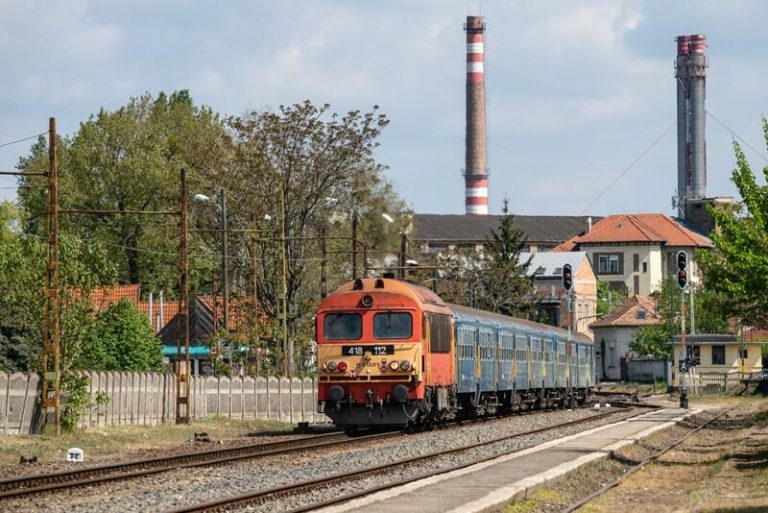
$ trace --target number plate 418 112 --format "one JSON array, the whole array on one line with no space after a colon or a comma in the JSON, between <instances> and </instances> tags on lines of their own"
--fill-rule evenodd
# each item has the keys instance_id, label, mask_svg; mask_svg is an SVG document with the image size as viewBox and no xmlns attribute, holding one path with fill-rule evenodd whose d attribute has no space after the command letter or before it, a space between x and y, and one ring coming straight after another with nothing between
<instances>
[{"instance_id":1,"label":"number plate 418 112","mask_svg":"<svg viewBox=\"0 0 768 513\"><path fill-rule=\"evenodd\" d=\"M371 344L367 345L342 345L342 355L347 356L362 356L367 352L375 356L382 355L391 355L395 354L394 345L390 344L386 345L378 345Z\"/></svg>"}]
</instances>

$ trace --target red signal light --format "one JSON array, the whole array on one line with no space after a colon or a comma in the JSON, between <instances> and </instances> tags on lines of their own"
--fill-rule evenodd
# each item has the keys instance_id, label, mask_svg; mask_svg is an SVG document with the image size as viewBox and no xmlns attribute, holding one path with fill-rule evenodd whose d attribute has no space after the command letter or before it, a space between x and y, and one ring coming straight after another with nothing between
<instances>
[{"instance_id":1,"label":"red signal light","mask_svg":"<svg viewBox=\"0 0 768 513\"><path fill-rule=\"evenodd\" d=\"M346 362L342 361L338 363L337 368L339 372L344 372L346 371L348 367Z\"/></svg>"},{"instance_id":2,"label":"red signal light","mask_svg":"<svg viewBox=\"0 0 768 513\"><path fill-rule=\"evenodd\" d=\"M562 284L565 290L569 292L572 287L573 281L572 268L570 264L564 264L562 272Z\"/></svg>"},{"instance_id":3,"label":"red signal light","mask_svg":"<svg viewBox=\"0 0 768 513\"><path fill-rule=\"evenodd\" d=\"M685 289L688 283L688 279L687 272L686 270L679 270L677 274L677 280L678 284L681 289Z\"/></svg>"}]
</instances>

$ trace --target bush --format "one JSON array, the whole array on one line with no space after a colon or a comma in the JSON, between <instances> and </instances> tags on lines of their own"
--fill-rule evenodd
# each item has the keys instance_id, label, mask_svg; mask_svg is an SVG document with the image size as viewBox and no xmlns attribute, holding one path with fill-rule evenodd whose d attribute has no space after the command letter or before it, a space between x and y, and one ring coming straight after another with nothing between
<instances>
[{"instance_id":1,"label":"bush","mask_svg":"<svg viewBox=\"0 0 768 513\"><path fill-rule=\"evenodd\" d=\"M76 368L98 370L149 371L163 370L162 347L161 342L153 334L146 316L134 305L126 300L120 300L98 315L96 321L87 331L83 348L76 362Z\"/></svg>"}]
</instances>

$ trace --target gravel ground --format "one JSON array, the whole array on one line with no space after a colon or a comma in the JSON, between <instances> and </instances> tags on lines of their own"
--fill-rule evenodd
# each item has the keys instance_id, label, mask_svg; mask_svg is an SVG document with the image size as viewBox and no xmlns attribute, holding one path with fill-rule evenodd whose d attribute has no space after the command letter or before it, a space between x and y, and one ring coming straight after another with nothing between
<instances>
[{"instance_id":1,"label":"gravel ground","mask_svg":"<svg viewBox=\"0 0 768 513\"><path fill-rule=\"evenodd\" d=\"M143 449L132 452L119 453L111 456L88 457L87 461L83 463L70 463L65 461L28 463L11 465L0 465L0 479L71 470L103 465L113 463L122 463L136 460L160 457L167 457L195 452L201 452L218 448L257 444L265 444L305 437L306 435L287 434L283 435L274 434L264 435L255 434L244 437L235 438L224 440L213 440L209 442L196 442L192 440L185 441L174 447L163 449Z\"/></svg>"},{"instance_id":2,"label":"gravel ground","mask_svg":"<svg viewBox=\"0 0 768 513\"><path fill-rule=\"evenodd\" d=\"M300 454L247 461L224 466L175 471L148 477L29 499L0 502L0 509L11 511L35 511L44 507L47 511L73 513L116 510L143 512L164 511L185 505L264 489L393 462L446 449L459 447L515 433L597 415L591 409L559 411L518 416L495 422L468 424L456 429L438 430L380 442L361 448L357 446L348 451L323 450L310 454ZM616 414L588 423L512 440L416 465L381 476L344 486L354 490L400 480L441 468L447 468L520 449L601 425L615 422L634 413ZM344 487L337 486L330 490L314 492L310 500L305 496L272 502L246 511L285 511L304 503L327 500L345 492Z\"/></svg>"}]
</instances>

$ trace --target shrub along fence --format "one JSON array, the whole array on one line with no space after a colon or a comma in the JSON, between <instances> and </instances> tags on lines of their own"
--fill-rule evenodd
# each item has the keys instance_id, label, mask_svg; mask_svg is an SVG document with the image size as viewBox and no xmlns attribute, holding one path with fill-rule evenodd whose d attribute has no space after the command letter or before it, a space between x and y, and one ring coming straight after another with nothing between
<instances>
[{"instance_id":1,"label":"shrub along fence","mask_svg":"<svg viewBox=\"0 0 768 513\"><path fill-rule=\"evenodd\" d=\"M193 376L191 380L192 398L190 412L193 419L210 419L215 417L270 420L290 423L305 422L328 422L326 415L316 412L317 396L316 382L310 379ZM79 423L80 428L122 425L153 425L175 422L175 378L174 374L143 372L91 372L82 373L89 378L91 404L83 409ZM41 382L40 376L36 374L0 372L0 434L31 434L39 431L40 417L39 401Z\"/></svg>"}]
</instances>

